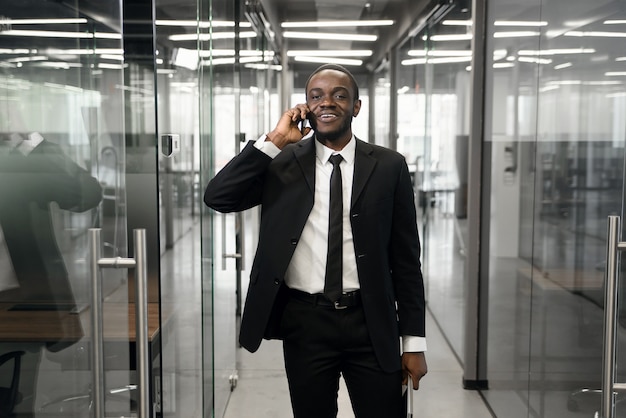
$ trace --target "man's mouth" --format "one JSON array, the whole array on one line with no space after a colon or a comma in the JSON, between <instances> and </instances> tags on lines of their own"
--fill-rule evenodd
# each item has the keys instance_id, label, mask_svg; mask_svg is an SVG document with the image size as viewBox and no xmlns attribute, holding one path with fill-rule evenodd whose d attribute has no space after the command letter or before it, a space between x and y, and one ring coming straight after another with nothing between
<instances>
[{"instance_id":1,"label":"man's mouth","mask_svg":"<svg viewBox=\"0 0 626 418\"><path fill-rule=\"evenodd\" d=\"M318 116L317 115L317 119L323 121L328 121L336 119L338 116L334 114L322 114Z\"/></svg>"}]
</instances>

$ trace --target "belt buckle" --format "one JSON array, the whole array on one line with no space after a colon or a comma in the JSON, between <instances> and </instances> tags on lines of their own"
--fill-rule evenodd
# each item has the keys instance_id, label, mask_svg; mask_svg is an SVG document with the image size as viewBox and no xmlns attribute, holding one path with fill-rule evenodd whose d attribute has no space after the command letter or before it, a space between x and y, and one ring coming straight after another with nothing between
<instances>
[{"instance_id":1,"label":"belt buckle","mask_svg":"<svg viewBox=\"0 0 626 418\"><path fill-rule=\"evenodd\" d=\"M349 306L341 305L340 306L339 301L335 301L334 304L334 308L337 310L339 310L345 309Z\"/></svg>"}]
</instances>

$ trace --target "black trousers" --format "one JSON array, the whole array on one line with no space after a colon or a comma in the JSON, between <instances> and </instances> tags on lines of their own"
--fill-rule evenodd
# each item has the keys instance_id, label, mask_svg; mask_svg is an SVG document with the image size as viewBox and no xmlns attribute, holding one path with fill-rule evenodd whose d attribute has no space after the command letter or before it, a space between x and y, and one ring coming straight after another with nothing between
<instances>
[{"instance_id":1,"label":"black trousers","mask_svg":"<svg viewBox=\"0 0 626 418\"><path fill-rule=\"evenodd\" d=\"M283 337L284 356L294 418L336 418L338 409L337 402L340 374L344 377L356 418L401 418L403 408L401 378L401 370L389 374L380 368L371 344L362 307L358 306L337 310L330 306L322 306L297 299L291 298L285 309L281 326Z\"/></svg>"}]
</instances>

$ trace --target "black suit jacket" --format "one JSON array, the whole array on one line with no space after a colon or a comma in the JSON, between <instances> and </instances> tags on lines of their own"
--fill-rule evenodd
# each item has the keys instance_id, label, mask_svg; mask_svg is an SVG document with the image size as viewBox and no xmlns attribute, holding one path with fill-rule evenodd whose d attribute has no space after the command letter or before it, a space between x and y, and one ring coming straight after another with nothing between
<instances>
[{"instance_id":1,"label":"black suit jacket","mask_svg":"<svg viewBox=\"0 0 626 418\"><path fill-rule=\"evenodd\" d=\"M425 305L413 187L405 160L399 153L357 139L350 215L363 307L374 350L382 368L388 371L397 370L400 366L399 335L425 336ZM208 183L203 201L210 207L221 212L241 211L262 204L258 247L251 273L251 279L241 324L240 339L242 346L251 351L257 351L262 338L281 338L278 332L285 294L284 276L306 221L313 205L315 180L315 152L314 139L310 138L286 146L276 158L272 159L250 143Z\"/></svg>"}]
</instances>

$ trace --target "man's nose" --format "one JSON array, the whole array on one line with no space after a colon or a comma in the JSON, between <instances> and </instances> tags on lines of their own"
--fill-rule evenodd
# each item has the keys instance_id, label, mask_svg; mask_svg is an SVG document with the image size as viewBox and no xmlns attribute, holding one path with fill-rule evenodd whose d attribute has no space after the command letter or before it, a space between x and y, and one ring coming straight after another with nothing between
<instances>
[{"instance_id":1,"label":"man's nose","mask_svg":"<svg viewBox=\"0 0 626 418\"><path fill-rule=\"evenodd\" d=\"M324 96L322 99L321 106L324 107L335 106L335 104L334 100L332 96Z\"/></svg>"}]
</instances>

